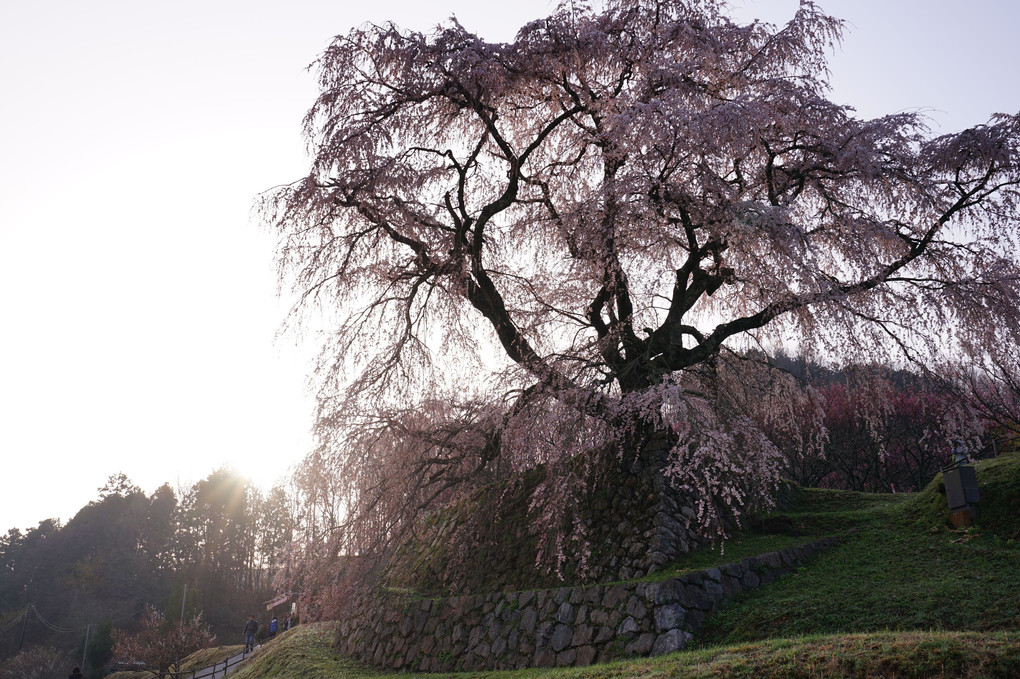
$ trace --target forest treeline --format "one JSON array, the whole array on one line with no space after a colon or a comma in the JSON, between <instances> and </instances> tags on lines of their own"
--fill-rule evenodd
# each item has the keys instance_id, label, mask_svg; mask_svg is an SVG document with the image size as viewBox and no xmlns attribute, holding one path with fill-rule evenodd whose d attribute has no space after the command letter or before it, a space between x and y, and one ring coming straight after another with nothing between
<instances>
[{"instance_id":1,"label":"forest treeline","mask_svg":"<svg viewBox=\"0 0 1020 679\"><path fill-rule=\"evenodd\" d=\"M274 594L273 578L288 567L287 554L294 537L295 521L291 494L280 485L264 492L233 470L219 469L187 489L175 490L165 483L148 496L122 473L112 475L96 497L65 524L51 518L26 531L11 528L0 540L0 658L8 658L27 648L57 648L79 663L87 649L87 669L98 669L111 659L113 629L131 630L140 623L146 605L155 605L172 619L199 613L225 643L240 642L241 629L249 614L265 615L264 602ZM89 631L88 649L82 648Z\"/></svg>"}]
</instances>

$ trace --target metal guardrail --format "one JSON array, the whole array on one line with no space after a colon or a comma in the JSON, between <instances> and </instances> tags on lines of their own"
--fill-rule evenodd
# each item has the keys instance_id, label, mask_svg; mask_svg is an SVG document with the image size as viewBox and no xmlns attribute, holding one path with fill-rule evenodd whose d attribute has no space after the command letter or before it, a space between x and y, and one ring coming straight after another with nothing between
<instances>
[{"instance_id":1,"label":"metal guardrail","mask_svg":"<svg viewBox=\"0 0 1020 679\"><path fill-rule=\"evenodd\" d=\"M186 672L173 673L169 673L165 676L175 679L220 679L228 675L232 671L255 650L250 651L244 651L232 657L225 659L207 667Z\"/></svg>"}]
</instances>

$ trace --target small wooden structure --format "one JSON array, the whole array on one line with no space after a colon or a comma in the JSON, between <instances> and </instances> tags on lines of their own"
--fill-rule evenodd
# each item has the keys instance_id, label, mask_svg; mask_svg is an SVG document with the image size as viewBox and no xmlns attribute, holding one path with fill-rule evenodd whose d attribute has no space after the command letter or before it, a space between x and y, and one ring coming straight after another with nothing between
<instances>
[{"instance_id":1,"label":"small wooden structure","mask_svg":"<svg viewBox=\"0 0 1020 679\"><path fill-rule=\"evenodd\" d=\"M265 602L266 610L273 612L274 618L276 616L275 608L289 604L285 614L289 614L292 618L299 618L298 601L300 593L296 592L290 592L285 594L281 594Z\"/></svg>"}]
</instances>

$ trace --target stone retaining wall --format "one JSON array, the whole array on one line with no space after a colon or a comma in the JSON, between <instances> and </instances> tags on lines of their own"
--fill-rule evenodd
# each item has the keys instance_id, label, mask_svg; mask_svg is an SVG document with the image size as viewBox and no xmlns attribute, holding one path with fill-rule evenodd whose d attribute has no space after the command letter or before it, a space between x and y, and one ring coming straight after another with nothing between
<instances>
[{"instance_id":1,"label":"stone retaining wall","mask_svg":"<svg viewBox=\"0 0 1020 679\"><path fill-rule=\"evenodd\" d=\"M683 649L706 616L728 597L769 582L790 571L812 555L839 542L834 537L792 547L659 582L634 582L532 591L502 592L436 599L414 599L384 595L365 603L358 615L341 623L336 644L340 652L364 663L401 670L426 671L481 670L584 665L624 656L658 655Z\"/></svg>"}]
</instances>

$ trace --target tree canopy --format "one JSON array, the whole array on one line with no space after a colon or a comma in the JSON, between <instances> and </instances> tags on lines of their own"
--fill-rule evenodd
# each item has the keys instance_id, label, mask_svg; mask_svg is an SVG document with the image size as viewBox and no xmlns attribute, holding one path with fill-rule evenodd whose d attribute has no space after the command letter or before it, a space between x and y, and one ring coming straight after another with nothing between
<instances>
[{"instance_id":1,"label":"tree canopy","mask_svg":"<svg viewBox=\"0 0 1020 679\"><path fill-rule=\"evenodd\" d=\"M963 132L931 137L922 115L905 111L868 121L828 98L826 53L838 44L844 26L807 0L785 26L735 24L715 0L610 0L601 9L563 2L551 16L524 25L513 43L489 43L452 20L429 35L369 24L336 38L316 63L321 91L304 122L312 166L307 177L267 194L262 213L279 235L280 285L299 294L294 318L325 309L329 324L318 369L320 450L345 476L339 491L351 512L368 496L373 512L386 504L382 487L418 508L444 496L455 483L502 461L515 468L572 457L600 442L650 428L670 431L674 442L663 471L678 485L708 498L701 520L710 528L762 495L777 480L781 459L759 424L777 413L763 413L752 388L766 379L744 352L792 341L835 358L904 361L931 371L952 360L1006 356L999 350L1020 340L1017 187L1020 182L1020 117L1002 114ZM473 398L487 388L505 398L493 414ZM489 353L494 347L505 360L494 368Z\"/></svg>"}]
</instances>

